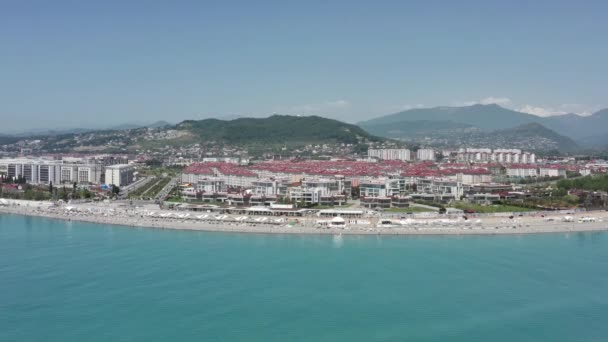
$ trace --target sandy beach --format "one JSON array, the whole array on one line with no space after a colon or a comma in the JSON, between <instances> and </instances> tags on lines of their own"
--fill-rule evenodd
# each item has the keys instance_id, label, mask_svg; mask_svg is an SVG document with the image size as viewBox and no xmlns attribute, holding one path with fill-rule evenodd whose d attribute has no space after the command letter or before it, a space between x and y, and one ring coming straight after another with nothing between
<instances>
[{"instance_id":1,"label":"sandy beach","mask_svg":"<svg viewBox=\"0 0 608 342\"><path fill-rule=\"evenodd\" d=\"M295 220L286 218L236 217L228 215L200 214L141 208L125 208L103 204L84 204L69 206L55 206L48 202L20 201L12 201L0 207L0 213L42 217L64 220L147 228L249 233L284 234L331 234L388 235L471 235L528 234L566 232L601 231L608 230L608 212L602 211L575 213L568 215L568 221L564 222L564 214L541 214L510 218L503 216L487 216L465 220L461 218L433 218L401 220L390 226L379 226L372 224L355 224L355 220L346 220L346 227L327 227L317 225L318 217L306 217Z\"/></svg>"}]
</instances>

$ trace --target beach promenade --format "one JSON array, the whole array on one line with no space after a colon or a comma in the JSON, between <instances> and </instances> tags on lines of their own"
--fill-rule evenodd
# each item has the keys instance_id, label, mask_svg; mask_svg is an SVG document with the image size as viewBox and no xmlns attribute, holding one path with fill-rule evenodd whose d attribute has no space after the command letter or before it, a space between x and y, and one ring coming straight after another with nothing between
<instances>
[{"instance_id":1,"label":"beach promenade","mask_svg":"<svg viewBox=\"0 0 608 342\"><path fill-rule=\"evenodd\" d=\"M296 219L284 217L259 217L179 212L175 211L145 208L127 208L104 203L55 206L48 202L4 200L0 208L0 214L12 214L43 217L56 219L146 228L190 230L225 232L283 234L345 234L376 235L478 235L523 234L566 232L601 231L608 230L608 211L599 211L575 213L567 215L546 213L512 218L501 216L470 217L467 221L460 217L392 220L391 225L363 224L356 224L366 220L346 220L346 227L329 227L319 224L319 217L301 217Z\"/></svg>"}]
</instances>

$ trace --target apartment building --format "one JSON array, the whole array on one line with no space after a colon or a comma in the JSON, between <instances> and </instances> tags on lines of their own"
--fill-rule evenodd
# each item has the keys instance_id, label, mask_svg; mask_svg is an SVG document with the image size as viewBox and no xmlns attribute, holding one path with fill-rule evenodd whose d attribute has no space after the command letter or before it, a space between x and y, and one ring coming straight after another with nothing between
<instances>
[{"instance_id":1,"label":"apartment building","mask_svg":"<svg viewBox=\"0 0 608 342\"><path fill-rule=\"evenodd\" d=\"M434 149L419 149L417 152L417 160L422 161L434 161L436 158L436 154Z\"/></svg>"},{"instance_id":2,"label":"apartment building","mask_svg":"<svg viewBox=\"0 0 608 342\"><path fill-rule=\"evenodd\" d=\"M379 179L375 180L367 180L361 181L359 187L360 193L360 197L388 197L400 194L400 183L398 179Z\"/></svg>"},{"instance_id":3,"label":"apartment building","mask_svg":"<svg viewBox=\"0 0 608 342\"><path fill-rule=\"evenodd\" d=\"M546 166L541 166L539 167L539 171L538 173L539 177L566 177L566 168L560 165L544 165Z\"/></svg>"},{"instance_id":4,"label":"apartment building","mask_svg":"<svg viewBox=\"0 0 608 342\"><path fill-rule=\"evenodd\" d=\"M84 183L99 184L103 173L103 166L98 163L88 163L86 160L81 163L74 161L69 163L63 160L31 159L23 158L25 159L0 159L0 170L5 170L7 176L15 179L21 177L31 184L48 184L52 182L53 184L68 183Z\"/></svg>"},{"instance_id":5,"label":"apartment building","mask_svg":"<svg viewBox=\"0 0 608 342\"><path fill-rule=\"evenodd\" d=\"M494 149L494 150L487 148L461 148L457 154L457 158L459 161L472 162L492 162L508 164L512 163L533 164L536 162L536 155L533 153L527 152L517 149Z\"/></svg>"},{"instance_id":6,"label":"apartment building","mask_svg":"<svg viewBox=\"0 0 608 342\"><path fill-rule=\"evenodd\" d=\"M376 158L382 160L398 160L407 161L411 160L411 151L408 149L368 149L368 158Z\"/></svg>"},{"instance_id":7,"label":"apartment building","mask_svg":"<svg viewBox=\"0 0 608 342\"><path fill-rule=\"evenodd\" d=\"M506 175L509 177L519 178L536 177L538 176L538 169L535 165L516 164L510 165L506 168Z\"/></svg>"},{"instance_id":8,"label":"apartment building","mask_svg":"<svg viewBox=\"0 0 608 342\"><path fill-rule=\"evenodd\" d=\"M105 174L105 183L109 185L114 185L119 187L128 185L133 182L133 166L128 164L119 164L106 167Z\"/></svg>"}]
</instances>

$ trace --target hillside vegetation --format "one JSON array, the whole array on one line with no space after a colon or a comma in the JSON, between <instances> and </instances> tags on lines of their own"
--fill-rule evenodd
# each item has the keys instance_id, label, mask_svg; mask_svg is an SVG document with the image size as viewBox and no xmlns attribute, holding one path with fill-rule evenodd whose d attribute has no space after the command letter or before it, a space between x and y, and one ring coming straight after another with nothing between
<instances>
[{"instance_id":1,"label":"hillside vegetation","mask_svg":"<svg viewBox=\"0 0 608 342\"><path fill-rule=\"evenodd\" d=\"M608 191L608 175L603 175L599 176L588 176L580 178L574 179L568 179L562 180L557 183L557 187L561 189L568 190L577 189L593 191Z\"/></svg>"},{"instance_id":2,"label":"hillside vegetation","mask_svg":"<svg viewBox=\"0 0 608 342\"><path fill-rule=\"evenodd\" d=\"M287 144L310 143L343 143L354 144L372 141L378 141L382 139L368 133L357 126L335 120L314 116L298 116L274 115L267 118L243 118L227 121L215 119L208 119L197 121L185 121L177 125L175 129L187 131L202 141L208 141L223 142L235 145L254 144Z\"/></svg>"}]
</instances>

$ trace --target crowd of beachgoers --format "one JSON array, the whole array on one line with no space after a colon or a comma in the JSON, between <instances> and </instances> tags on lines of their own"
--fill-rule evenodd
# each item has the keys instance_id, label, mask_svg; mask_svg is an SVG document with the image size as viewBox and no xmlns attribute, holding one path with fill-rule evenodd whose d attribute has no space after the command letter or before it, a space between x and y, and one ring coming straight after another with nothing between
<instances>
[{"instance_id":1,"label":"crowd of beachgoers","mask_svg":"<svg viewBox=\"0 0 608 342\"><path fill-rule=\"evenodd\" d=\"M0 201L0 213L36 216L58 219L137 227L229 232L323 234L393 234L397 235L452 234L511 234L565 232L608 230L608 212L600 211L561 213L535 213L524 216L486 215L482 217L442 216L419 218L397 218L385 219L381 217L359 218L321 218L316 216L294 217L275 217L219 214L208 212L191 212L160 209L156 206L131 207L123 204L109 203L91 203L58 205L48 202L9 200Z\"/></svg>"}]
</instances>

